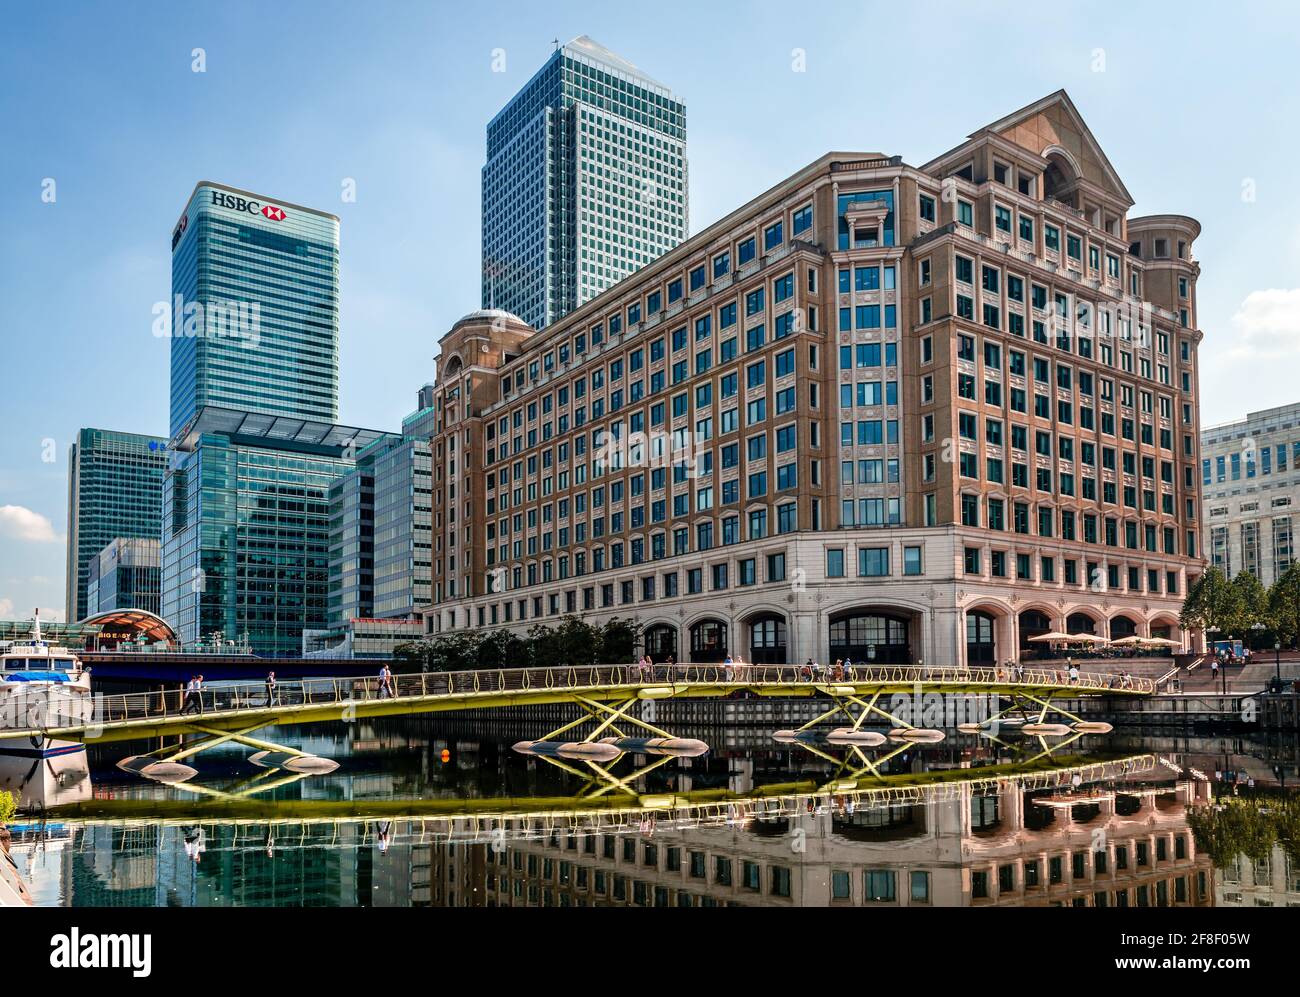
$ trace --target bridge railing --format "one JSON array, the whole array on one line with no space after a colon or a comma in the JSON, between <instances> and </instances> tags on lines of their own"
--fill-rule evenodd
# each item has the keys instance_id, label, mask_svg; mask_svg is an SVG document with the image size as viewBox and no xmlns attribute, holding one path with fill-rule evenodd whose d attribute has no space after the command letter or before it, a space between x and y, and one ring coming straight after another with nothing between
<instances>
[{"instance_id":1,"label":"bridge railing","mask_svg":"<svg viewBox=\"0 0 1300 997\"><path fill-rule=\"evenodd\" d=\"M1153 692L1153 680L1107 673L1080 673L1073 682L1066 670L997 666L968 668L907 665L855 665L848 668L812 670L805 666L744 664L610 665L491 669L394 675L387 684L374 677L321 678L283 681L270 688L264 683L235 683L210 686L193 695L179 689L123 694L95 694L93 700L77 699L56 687L50 694L40 689L14 694L0 702L0 730L82 726L142 719L199 716L209 713L447 695L555 689L666 686L675 688L732 684L742 688L852 685L858 683L887 683L893 685L957 684L971 686L1072 688L1081 692L1120 691Z\"/></svg>"}]
</instances>

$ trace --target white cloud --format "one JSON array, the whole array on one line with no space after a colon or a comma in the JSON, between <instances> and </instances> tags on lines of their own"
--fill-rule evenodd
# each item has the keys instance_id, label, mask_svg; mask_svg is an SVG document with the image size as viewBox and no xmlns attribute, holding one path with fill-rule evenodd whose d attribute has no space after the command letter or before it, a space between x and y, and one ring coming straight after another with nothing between
<instances>
[{"instance_id":1,"label":"white cloud","mask_svg":"<svg viewBox=\"0 0 1300 997\"><path fill-rule=\"evenodd\" d=\"M1229 351L1232 356L1257 358L1272 357L1300 357L1300 288L1288 289L1266 289L1252 292L1244 299L1231 320L1237 336Z\"/></svg>"},{"instance_id":2,"label":"white cloud","mask_svg":"<svg viewBox=\"0 0 1300 997\"><path fill-rule=\"evenodd\" d=\"M12 620L14 617L14 605L12 599L0 597L0 619L7 620Z\"/></svg>"},{"instance_id":3,"label":"white cloud","mask_svg":"<svg viewBox=\"0 0 1300 997\"><path fill-rule=\"evenodd\" d=\"M0 509L0 534L13 539L43 543L59 543L63 540L55 531L51 522L48 518L25 507L16 505L2 505Z\"/></svg>"}]
</instances>

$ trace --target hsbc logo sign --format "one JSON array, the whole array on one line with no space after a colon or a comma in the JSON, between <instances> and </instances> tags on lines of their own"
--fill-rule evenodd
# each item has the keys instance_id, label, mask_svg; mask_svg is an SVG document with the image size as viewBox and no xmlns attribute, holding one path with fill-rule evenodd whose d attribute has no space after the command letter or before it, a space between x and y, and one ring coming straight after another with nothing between
<instances>
[{"instance_id":1,"label":"hsbc logo sign","mask_svg":"<svg viewBox=\"0 0 1300 997\"><path fill-rule=\"evenodd\" d=\"M211 190L211 204L230 210L252 214L260 214L270 220L279 222L286 219L286 211L281 207L217 190Z\"/></svg>"}]
</instances>

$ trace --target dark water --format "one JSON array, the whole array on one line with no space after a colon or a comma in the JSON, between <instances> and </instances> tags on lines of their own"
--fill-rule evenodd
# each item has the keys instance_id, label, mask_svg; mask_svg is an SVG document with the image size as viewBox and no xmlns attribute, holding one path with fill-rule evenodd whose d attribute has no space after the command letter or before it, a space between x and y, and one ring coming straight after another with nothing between
<instances>
[{"instance_id":1,"label":"dark water","mask_svg":"<svg viewBox=\"0 0 1300 997\"><path fill-rule=\"evenodd\" d=\"M1300 866L1287 819L1297 772L1294 746L1223 739L1088 737L1065 743L1010 736L999 742L954 733L937 745L887 745L863 751L775 744L766 729L689 730L714 748L693 760L626 755L599 770L578 760L557 764L511 751L513 741L545 731L514 723L461 722L426 717L289 729L261 735L341 762L333 774L303 776L251 766L246 748L218 748L190 759L201 774L184 787L163 785L119 771L114 762L145 747L113 744L91 751L88 778L58 792L75 802L15 824L12 852L36 904L70 906L569 906L863 905L1281 906L1300 902Z\"/></svg>"}]
</instances>

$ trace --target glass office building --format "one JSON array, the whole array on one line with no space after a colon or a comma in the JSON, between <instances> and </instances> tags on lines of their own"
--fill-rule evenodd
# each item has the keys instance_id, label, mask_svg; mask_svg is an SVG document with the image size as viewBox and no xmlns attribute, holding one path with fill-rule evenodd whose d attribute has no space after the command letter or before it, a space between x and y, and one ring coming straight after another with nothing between
<instances>
[{"instance_id":1,"label":"glass office building","mask_svg":"<svg viewBox=\"0 0 1300 997\"><path fill-rule=\"evenodd\" d=\"M482 304L516 314L535 328L541 329L679 244L688 235L688 180L684 105L663 85L585 35L559 47L529 82L487 125L487 161L482 172Z\"/></svg>"},{"instance_id":2,"label":"glass office building","mask_svg":"<svg viewBox=\"0 0 1300 997\"><path fill-rule=\"evenodd\" d=\"M184 642L208 641L217 633L224 641L246 639L256 654L292 656L301 652L303 630L323 628L327 620L331 482L355 469L357 455L389 434L300 419L205 406L191 421L185 434L173 441L174 457L163 487L162 612Z\"/></svg>"},{"instance_id":3,"label":"glass office building","mask_svg":"<svg viewBox=\"0 0 1300 997\"><path fill-rule=\"evenodd\" d=\"M338 219L333 215L203 180L196 187L172 235L172 294L170 327L154 329L171 337L171 434L178 434L204 405L331 422L338 418Z\"/></svg>"},{"instance_id":4,"label":"glass office building","mask_svg":"<svg viewBox=\"0 0 1300 997\"><path fill-rule=\"evenodd\" d=\"M410 617L431 600L431 452L429 439L435 429L436 415L432 386L426 386L419 394L419 408L404 419L401 436L385 436L357 455L356 467L332 483L330 493L329 621L335 629L357 619Z\"/></svg>"},{"instance_id":5,"label":"glass office building","mask_svg":"<svg viewBox=\"0 0 1300 997\"><path fill-rule=\"evenodd\" d=\"M161 495L167 456L166 440L159 437L89 428L81 430L69 451L69 491L67 544L66 619L73 623L89 615L87 596L90 563L114 538L159 538L161 523Z\"/></svg>"},{"instance_id":6,"label":"glass office building","mask_svg":"<svg viewBox=\"0 0 1300 997\"><path fill-rule=\"evenodd\" d=\"M87 592L87 616L113 610L141 609L157 615L161 611L160 588L160 542L156 538L116 538L89 561Z\"/></svg>"}]
</instances>

